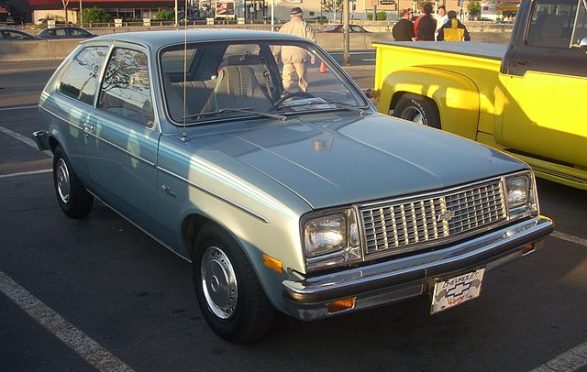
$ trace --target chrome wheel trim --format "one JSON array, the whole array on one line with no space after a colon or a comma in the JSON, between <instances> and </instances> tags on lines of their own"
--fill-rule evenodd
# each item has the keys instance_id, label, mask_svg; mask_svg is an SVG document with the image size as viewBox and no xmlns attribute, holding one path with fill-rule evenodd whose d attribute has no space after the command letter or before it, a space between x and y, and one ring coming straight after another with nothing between
<instances>
[{"instance_id":1,"label":"chrome wheel trim","mask_svg":"<svg viewBox=\"0 0 587 372\"><path fill-rule=\"evenodd\" d=\"M71 187L69 171L64 159L60 158L58 161L55 172L56 172L56 182L57 190L60 200L65 204L69 203L70 197L70 193Z\"/></svg>"},{"instance_id":2,"label":"chrome wheel trim","mask_svg":"<svg viewBox=\"0 0 587 372\"><path fill-rule=\"evenodd\" d=\"M404 112L405 117L410 121L414 122L416 124L421 125L425 125L424 120L424 116L423 114L418 108L414 107L408 107Z\"/></svg>"},{"instance_id":3,"label":"chrome wheel trim","mask_svg":"<svg viewBox=\"0 0 587 372\"><path fill-rule=\"evenodd\" d=\"M215 246L210 246L205 251L202 257L200 268L202 287L203 293L208 306L215 316L222 319L229 319L235 312L238 300L238 285L236 275L233 267L227 255L219 248Z\"/></svg>"}]
</instances>

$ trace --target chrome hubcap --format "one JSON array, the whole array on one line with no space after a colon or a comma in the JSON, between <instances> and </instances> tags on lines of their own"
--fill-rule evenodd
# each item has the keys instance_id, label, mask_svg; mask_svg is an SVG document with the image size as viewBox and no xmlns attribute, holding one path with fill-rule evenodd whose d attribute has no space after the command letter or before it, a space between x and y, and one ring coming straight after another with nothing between
<instances>
[{"instance_id":1,"label":"chrome hubcap","mask_svg":"<svg viewBox=\"0 0 587 372\"><path fill-rule=\"evenodd\" d=\"M64 204L68 204L70 197L70 177L69 173L68 168L63 158L59 159L57 164L56 171L57 189L59 197Z\"/></svg>"},{"instance_id":2,"label":"chrome hubcap","mask_svg":"<svg viewBox=\"0 0 587 372\"><path fill-rule=\"evenodd\" d=\"M238 298L238 288L236 275L233 267L227 255L219 247L211 246L206 249L202 258L201 265L201 277L203 292L208 306L215 315L222 319L228 319L233 315L236 309Z\"/></svg>"}]
</instances>

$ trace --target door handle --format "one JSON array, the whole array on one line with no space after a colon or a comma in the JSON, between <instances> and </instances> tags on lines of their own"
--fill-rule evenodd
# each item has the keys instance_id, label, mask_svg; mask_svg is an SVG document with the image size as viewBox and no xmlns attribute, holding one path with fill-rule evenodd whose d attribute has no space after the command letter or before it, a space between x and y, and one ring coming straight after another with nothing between
<instances>
[{"instance_id":1,"label":"door handle","mask_svg":"<svg viewBox=\"0 0 587 372\"><path fill-rule=\"evenodd\" d=\"M95 133L95 127L92 125L88 123L85 123L82 127L84 132L89 133Z\"/></svg>"}]
</instances>

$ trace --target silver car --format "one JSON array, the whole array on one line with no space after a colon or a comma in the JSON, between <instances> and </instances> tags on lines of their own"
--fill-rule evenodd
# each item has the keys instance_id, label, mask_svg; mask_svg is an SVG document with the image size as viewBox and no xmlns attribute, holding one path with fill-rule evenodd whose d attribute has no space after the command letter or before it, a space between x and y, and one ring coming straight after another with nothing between
<instances>
[{"instance_id":1,"label":"silver car","mask_svg":"<svg viewBox=\"0 0 587 372\"><path fill-rule=\"evenodd\" d=\"M86 218L96 197L173 252L192 262L194 283L201 311L210 326L223 338L240 344L261 337L269 328L276 309L301 320L323 319L423 295L430 296L432 314L477 297L488 270L535 251L543 237L552 231L552 221L540 215L534 175L528 166L502 153L446 133L376 113L369 100L333 59L316 44L288 35L255 31L203 30L114 34L85 41L65 60L43 90L39 105L42 128L33 135L39 147L54 154L54 181L57 200L65 214L73 218Z\"/></svg>"}]
</instances>

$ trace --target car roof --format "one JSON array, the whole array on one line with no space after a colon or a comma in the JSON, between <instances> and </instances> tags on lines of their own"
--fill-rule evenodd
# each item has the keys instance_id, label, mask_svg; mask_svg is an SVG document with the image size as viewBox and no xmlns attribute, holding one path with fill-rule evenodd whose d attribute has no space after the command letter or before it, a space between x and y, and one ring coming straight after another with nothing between
<instances>
[{"instance_id":1,"label":"car roof","mask_svg":"<svg viewBox=\"0 0 587 372\"><path fill-rule=\"evenodd\" d=\"M84 43L93 43L103 41L115 41L132 43L146 46L156 50L165 46L184 42L184 38L187 38L187 42L233 41L255 41L264 40L299 41L304 39L289 34L266 31L242 30L208 28L204 29L188 29L184 36L184 30L151 31L119 33L103 35L84 42Z\"/></svg>"}]
</instances>

